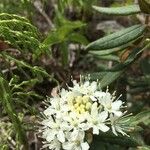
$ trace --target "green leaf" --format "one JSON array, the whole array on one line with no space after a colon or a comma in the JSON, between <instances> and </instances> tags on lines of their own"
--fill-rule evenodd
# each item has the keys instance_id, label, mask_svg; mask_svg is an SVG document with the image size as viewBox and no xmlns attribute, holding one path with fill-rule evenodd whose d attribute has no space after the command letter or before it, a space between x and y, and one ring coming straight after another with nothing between
<instances>
[{"instance_id":1,"label":"green leaf","mask_svg":"<svg viewBox=\"0 0 150 150\"><path fill-rule=\"evenodd\" d=\"M135 116L133 116L130 120L130 125L135 126L136 126L140 123L144 123L146 125L150 125L150 110L146 110L148 111L144 111L140 113Z\"/></svg>"},{"instance_id":2,"label":"green leaf","mask_svg":"<svg viewBox=\"0 0 150 150\"><path fill-rule=\"evenodd\" d=\"M116 136L110 133L101 133L97 136L95 136L95 140L99 141L97 140L104 142L114 144L125 146L130 147L135 147L139 145L140 145L136 140L130 137L122 136Z\"/></svg>"},{"instance_id":3,"label":"green leaf","mask_svg":"<svg viewBox=\"0 0 150 150\"><path fill-rule=\"evenodd\" d=\"M100 80L100 84L101 88L103 88L107 86L117 79L122 73L124 71L119 71L115 72L109 72Z\"/></svg>"},{"instance_id":4,"label":"green leaf","mask_svg":"<svg viewBox=\"0 0 150 150\"><path fill-rule=\"evenodd\" d=\"M70 41L78 43L85 45L87 45L89 43L86 37L79 33L73 33L69 35L68 38Z\"/></svg>"},{"instance_id":5,"label":"green leaf","mask_svg":"<svg viewBox=\"0 0 150 150\"><path fill-rule=\"evenodd\" d=\"M65 24L57 29L53 31L51 31L43 42L42 45L48 45L50 46L57 43L63 42L65 39L67 35L68 37L70 33L75 29L83 27L84 25L86 25L81 22L77 21L78 22L74 22L70 23L70 22L67 24Z\"/></svg>"},{"instance_id":6,"label":"green leaf","mask_svg":"<svg viewBox=\"0 0 150 150\"><path fill-rule=\"evenodd\" d=\"M93 80L98 80L96 79L100 80L108 73L106 72L93 72L95 73L90 73L90 79Z\"/></svg>"},{"instance_id":7,"label":"green leaf","mask_svg":"<svg viewBox=\"0 0 150 150\"><path fill-rule=\"evenodd\" d=\"M1 144L3 145L0 145L0 149L3 150L9 150L9 149L8 145L4 145L1 143L0 144Z\"/></svg>"},{"instance_id":8,"label":"green leaf","mask_svg":"<svg viewBox=\"0 0 150 150\"><path fill-rule=\"evenodd\" d=\"M150 146L138 146L137 150L150 150Z\"/></svg>"},{"instance_id":9,"label":"green leaf","mask_svg":"<svg viewBox=\"0 0 150 150\"><path fill-rule=\"evenodd\" d=\"M123 49L119 47L119 48L108 49L104 50L96 51L89 51L90 54L96 55L100 56L107 55L117 52L123 50Z\"/></svg>"},{"instance_id":10,"label":"green leaf","mask_svg":"<svg viewBox=\"0 0 150 150\"><path fill-rule=\"evenodd\" d=\"M25 61L21 61L17 59L15 59L15 58L11 56L6 54L7 53L4 53L0 54L0 56L1 56L6 59L8 60L12 60L13 61L19 66L27 68L31 70L33 75L37 77L35 78L38 78L39 81L43 79L43 77L46 77L50 80L52 80L58 84L58 81L54 78L41 67L37 66L34 66L34 67L29 64L24 62Z\"/></svg>"},{"instance_id":11,"label":"green leaf","mask_svg":"<svg viewBox=\"0 0 150 150\"><path fill-rule=\"evenodd\" d=\"M131 63L137 58L138 54L139 54L148 48L150 46L149 44L147 45L143 48L144 47L140 48L135 48L128 57L128 58L124 63L120 63L114 66L110 69L106 70L109 72L105 72L105 74L101 72L100 73L92 74L91 75L91 79L94 80L97 76L97 79L100 79L101 87L103 88L107 86L117 79L123 72L130 63ZM147 81L149 84L148 80Z\"/></svg>"},{"instance_id":12,"label":"green leaf","mask_svg":"<svg viewBox=\"0 0 150 150\"><path fill-rule=\"evenodd\" d=\"M141 12L141 11L138 5L127 5L129 6L115 7L110 8L102 7L93 6L94 9L99 12L104 14L113 15L120 15L124 16L136 14Z\"/></svg>"},{"instance_id":13,"label":"green leaf","mask_svg":"<svg viewBox=\"0 0 150 150\"><path fill-rule=\"evenodd\" d=\"M146 0L138 0L140 8L143 13L150 14L150 2L149 2Z\"/></svg>"},{"instance_id":14,"label":"green leaf","mask_svg":"<svg viewBox=\"0 0 150 150\"><path fill-rule=\"evenodd\" d=\"M135 87L145 87L150 85L150 75L144 75L146 76L142 76L138 78L133 78L129 77L128 80L129 85Z\"/></svg>"},{"instance_id":15,"label":"green leaf","mask_svg":"<svg viewBox=\"0 0 150 150\"><path fill-rule=\"evenodd\" d=\"M145 110L147 111L144 111L140 113L139 113L136 115L128 115L121 118L120 117L117 123L118 123L118 126L122 126L122 128L123 128L127 131L125 132L135 133L131 136L132 138L134 134L136 133L133 132L142 130L142 126L140 126L141 123L147 125L145 126L149 126L150 124L150 110ZM140 139L138 143L141 143L141 146L142 144L143 143Z\"/></svg>"},{"instance_id":16,"label":"green leaf","mask_svg":"<svg viewBox=\"0 0 150 150\"><path fill-rule=\"evenodd\" d=\"M31 24L30 24L28 20L22 17L16 15L3 13L1 14L0 15L0 39L5 42L9 44L13 47L16 48L21 51L25 53L26 52L34 52L37 50L39 50L39 46L40 42L39 37L39 33L36 27Z\"/></svg>"},{"instance_id":17,"label":"green leaf","mask_svg":"<svg viewBox=\"0 0 150 150\"><path fill-rule=\"evenodd\" d=\"M86 50L93 50L97 51L102 50L110 49L125 45L126 44L133 41L143 35L144 32L146 27L142 25L134 25L134 26L127 28L112 34L104 37L93 42L89 44L86 48Z\"/></svg>"},{"instance_id":18,"label":"green leaf","mask_svg":"<svg viewBox=\"0 0 150 150\"><path fill-rule=\"evenodd\" d=\"M18 135L20 143L25 144L23 145L27 148L28 147L28 143L26 137L24 129L19 119L15 109L15 105L13 100L12 98L12 94L10 89L9 84L4 78L0 76L0 100L2 101L2 105L7 113L13 124L16 132Z\"/></svg>"},{"instance_id":19,"label":"green leaf","mask_svg":"<svg viewBox=\"0 0 150 150\"><path fill-rule=\"evenodd\" d=\"M97 78L100 82L100 87L103 88L107 86L117 79L121 74L122 74L123 70L119 71L113 72L102 72L92 73L90 74L91 80L97 80Z\"/></svg>"},{"instance_id":20,"label":"green leaf","mask_svg":"<svg viewBox=\"0 0 150 150\"><path fill-rule=\"evenodd\" d=\"M64 43L61 43L60 47L61 45L61 57L62 55L61 59L62 57L62 63L65 67L68 63L68 46L67 48L68 44L66 42L62 42Z\"/></svg>"},{"instance_id":21,"label":"green leaf","mask_svg":"<svg viewBox=\"0 0 150 150\"><path fill-rule=\"evenodd\" d=\"M107 60L111 61L112 60L113 61L120 62L120 60L118 56L114 55L109 55L103 56L99 55L101 56L97 55L95 55L93 56L102 60Z\"/></svg>"},{"instance_id":22,"label":"green leaf","mask_svg":"<svg viewBox=\"0 0 150 150\"><path fill-rule=\"evenodd\" d=\"M90 150L106 150L105 143L94 139L91 145L90 146Z\"/></svg>"},{"instance_id":23,"label":"green leaf","mask_svg":"<svg viewBox=\"0 0 150 150\"><path fill-rule=\"evenodd\" d=\"M143 72L145 75L149 75L150 73L150 60L147 56L146 58L142 59L140 63L141 68Z\"/></svg>"},{"instance_id":24,"label":"green leaf","mask_svg":"<svg viewBox=\"0 0 150 150\"><path fill-rule=\"evenodd\" d=\"M0 16L0 20L9 20L14 19L22 21L29 22L29 20L23 17L13 14L1 13Z\"/></svg>"},{"instance_id":25,"label":"green leaf","mask_svg":"<svg viewBox=\"0 0 150 150\"><path fill-rule=\"evenodd\" d=\"M150 44L148 44L143 47L133 49L131 53L129 55L127 59L124 63L121 63L116 65L110 69L109 70L113 71L117 71L127 67L127 66L135 60L136 60L136 59L139 55L141 53L145 50L147 50L150 46Z\"/></svg>"}]
</instances>

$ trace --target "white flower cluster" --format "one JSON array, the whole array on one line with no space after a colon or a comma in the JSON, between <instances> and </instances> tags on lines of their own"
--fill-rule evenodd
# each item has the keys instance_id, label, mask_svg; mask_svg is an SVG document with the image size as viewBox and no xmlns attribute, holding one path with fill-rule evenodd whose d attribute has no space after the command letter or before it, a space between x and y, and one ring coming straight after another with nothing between
<instances>
[{"instance_id":1,"label":"white flower cluster","mask_svg":"<svg viewBox=\"0 0 150 150\"><path fill-rule=\"evenodd\" d=\"M53 150L62 150L60 149L69 150L89 150L89 145L88 140L85 133L92 132L90 133L99 135L99 132L106 132L111 129L116 136L118 132L126 136L126 134L121 127L117 125L117 121L123 114L121 110L120 110L122 106L123 102L115 97L115 94L110 94L108 91L104 92L101 91L97 82L92 82L86 81L78 83L74 79L73 83L73 87L69 87L68 90L62 89L58 94L58 95L48 99L50 104L44 112L45 118L42 122L42 138L44 138L46 142L45 142L43 147L47 147Z\"/></svg>"}]
</instances>

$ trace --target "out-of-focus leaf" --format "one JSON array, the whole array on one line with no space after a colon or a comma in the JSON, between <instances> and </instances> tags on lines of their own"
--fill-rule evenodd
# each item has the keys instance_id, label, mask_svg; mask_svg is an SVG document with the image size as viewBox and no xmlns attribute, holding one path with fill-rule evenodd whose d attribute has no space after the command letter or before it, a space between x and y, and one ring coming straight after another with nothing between
<instances>
[{"instance_id":1,"label":"out-of-focus leaf","mask_svg":"<svg viewBox=\"0 0 150 150\"><path fill-rule=\"evenodd\" d=\"M147 56L147 58L142 59L140 63L141 67L142 70L145 75L146 75L150 74L150 60Z\"/></svg>"},{"instance_id":2,"label":"out-of-focus leaf","mask_svg":"<svg viewBox=\"0 0 150 150\"><path fill-rule=\"evenodd\" d=\"M145 75L143 76L142 76L138 78L131 78L129 77L127 81L128 81L128 83L131 87L131 89L127 92L131 93L135 93L133 94L141 92L146 92L150 91L150 75Z\"/></svg>"},{"instance_id":3,"label":"out-of-focus leaf","mask_svg":"<svg viewBox=\"0 0 150 150\"><path fill-rule=\"evenodd\" d=\"M150 75L145 75L147 76L143 76L139 78L128 78L128 82L131 86L138 87L144 87L150 85Z\"/></svg>"},{"instance_id":4,"label":"out-of-focus leaf","mask_svg":"<svg viewBox=\"0 0 150 150\"><path fill-rule=\"evenodd\" d=\"M148 48L150 46L149 44L147 45L143 48L144 47L140 48L137 48L133 49L131 53L127 59L124 63L120 63L116 65L110 69L106 70L109 71L105 74L104 74L103 78L101 75L100 77L100 81L102 89L103 88L107 86L114 81L122 74L126 67L136 59L138 55L139 54ZM92 73L91 75L91 80L92 78ZM97 79L99 79L99 78L97 75ZM94 76L93 76L94 78L96 77ZM96 74L98 75L98 73Z\"/></svg>"},{"instance_id":5,"label":"out-of-focus leaf","mask_svg":"<svg viewBox=\"0 0 150 150\"><path fill-rule=\"evenodd\" d=\"M138 0L141 11L142 12L148 14L150 14L150 2L147 2L150 0Z\"/></svg>"},{"instance_id":6,"label":"out-of-focus leaf","mask_svg":"<svg viewBox=\"0 0 150 150\"><path fill-rule=\"evenodd\" d=\"M0 20L7 20L16 19L22 21L29 22L29 20L25 18L14 14L0 13Z\"/></svg>"},{"instance_id":7,"label":"out-of-focus leaf","mask_svg":"<svg viewBox=\"0 0 150 150\"><path fill-rule=\"evenodd\" d=\"M94 55L95 57L100 59L103 60L107 60L112 61L110 60L118 62L120 61L119 57L118 57L115 55L110 55L102 56Z\"/></svg>"},{"instance_id":8,"label":"out-of-focus leaf","mask_svg":"<svg viewBox=\"0 0 150 150\"><path fill-rule=\"evenodd\" d=\"M149 110L142 112L138 114L137 115L132 117L130 120L130 125L135 126L136 126L140 123L144 123L146 125L150 125L150 110Z\"/></svg>"},{"instance_id":9,"label":"out-of-focus leaf","mask_svg":"<svg viewBox=\"0 0 150 150\"><path fill-rule=\"evenodd\" d=\"M134 25L134 26L127 28L112 34L104 37L93 42L89 44L86 48L86 50L98 50L96 51L100 50L104 50L113 48L125 45L126 44L135 40L141 36L142 36L145 30L145 26L141 25Z\"/></svg>"},{"instance_id":10,"label":"out-of-focus leaf","mask_svg":"<svg viewBox=\"0 0 150 150\"><path fill-rule=\"evenodd\" d=\"M150 150L150 146L139 146L138 145L137 150Z\"/></svg>"},{"instance_id":11,"label":"out-of-focus leaf","mask_svg":"<svg viewBox=\"0 0 150 150\"><path fill-rule=\"evenodd\" d=\"M105 145L106 144L101 141L95 140L95 138L90 146L90 150L107 150L105 146Z\"/></svg>"},{"instance_id":12,"label":"out-of-focus leaf","mask_svg":"<svg viewBox=\"0 0 150 150\"><path fill-rule=\"evenodd\" d=\"M85 26L85 24L79 21L75 21L77 22L74 22L70 23L72 22L67 22L67 24L65 24L57 29L53 31L50 32L46 38L42 43L40 46L41 47L44 49L48 49L51 45L58 43L63 42L68 38L69 34L71 34L71 32L75 29L80 28L84 26Z\"/></svg>"},{"instance_id":13,"label":"out-of-focus leaf","mask_svg":"<svg viewBox=\"0 0 150 150\"><path fill-rule=\"evenodd\" d=\"M149 44L144 47L137 48L133 49L131 53L130 53L128 57L125 61L120 63L116 65L110 69L108 70L111 71L117 71L121 70L125 68L137 58L140 53L147 49L150 45Z\"/></svg>"},{"instance_id":14,"label":"out-of-focus leaf","mask_svg":"<svg viewBox=\"0 0 150 150\"><path fill-rule=\"evenodd\" d=\"M141 11L138 5L127 5L129 6L115 7L108 8L104 7L101 7L93 6L94 9L99 12L104 14L111 15L123 15L121 16L126 15L124 16L136 14L141 12Z\"/></svg>"},{"instance_id":15,"label":"out-of-focus leaf","mask_svg":"<svg viewBox=\"0 0 150 150\"><path fill-rule=\"evenodd\" d=\"M62 58L62 62L64 66L68 64L68 49L67 44L68 43L65 42L61 43L61 52Z\"/></svg>"},{"instance_id":16,"label":"out-of-focus leaf","mask_svg":"<svg viewBox=\"0 0 150 150\"><path fill-rule=\"evenodd\" d=\"M98 51L89 51L90 54L101 56L106 55L108 55L122 50L122 48L112 48L114 49L110 49Z\"/></svg>"},{"instance_id":17,"label":"out-of-focus leaf","mask_svg":"<svg viewBox=\"0 0 150 150\"><path fill-rule=\"evenodd\" d=\"M9 150L9 149L8 145L7 145L0 143L1 144L0 147L1 150Z\"/></svg>"},{"instance_id":18,"label":"out-of-focus leaf","mask_svg":"<svg viewBox=\"0 0 150 150\"><path fill-rule=\"evenodd\" d=\"M150 91L150 86L146 86L148 87L137 87L129 90L128 92L132 94L137 94L135 93L139 94L141 92L146 92Z\"/></svg>"},{"instance_id":19,"label":"out-of-focus leaf","mask_svg":"<svg viewBox=\"0 0 150 150\"><path fill-rule=\"evenodd\" d=\"M85 36L81 35L83 34L75 33L73 33L69 35L68 38L70 41L78 43L85 45L87 45L89 43Z\"/></svg>"}]
</instances>

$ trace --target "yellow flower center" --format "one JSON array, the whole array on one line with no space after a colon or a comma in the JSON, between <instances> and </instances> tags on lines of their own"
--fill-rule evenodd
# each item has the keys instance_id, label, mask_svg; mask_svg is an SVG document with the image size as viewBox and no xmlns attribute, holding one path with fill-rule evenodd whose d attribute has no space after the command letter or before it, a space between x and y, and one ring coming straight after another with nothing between
<instances>
[{"instance_id":1,"label":"yellow flower center","mask_svg":"<svg viewBox=\"0 0 150 150\"><path fill-rule=\"evenodd\" d=\"M89 96L77 96L77 97L73 99L72 103L72 107L74 111L78 114L82 114L86 112L89 112L91 108L92 104L92 102Z\"/></svg>"}]
</instances>

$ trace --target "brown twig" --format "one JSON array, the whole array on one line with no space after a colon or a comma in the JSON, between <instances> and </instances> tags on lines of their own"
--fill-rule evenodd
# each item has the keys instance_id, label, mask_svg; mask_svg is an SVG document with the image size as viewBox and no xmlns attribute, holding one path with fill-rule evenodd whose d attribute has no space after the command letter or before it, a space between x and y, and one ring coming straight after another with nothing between
<instances>
[{"instance_id":1,"label":"brown twig","mask_svg":"<svg viewBox=\"0 0 150 150\"><path fill-rule=\"evenodd\" d=\"M32 4L34 4L34 6L40 14L44 17L48 24L49 24L50 28L54 28L55 26L54 25L47 14L45 13L42 7L41 1L36 1Z\"/></svg>"}]
</instances>

